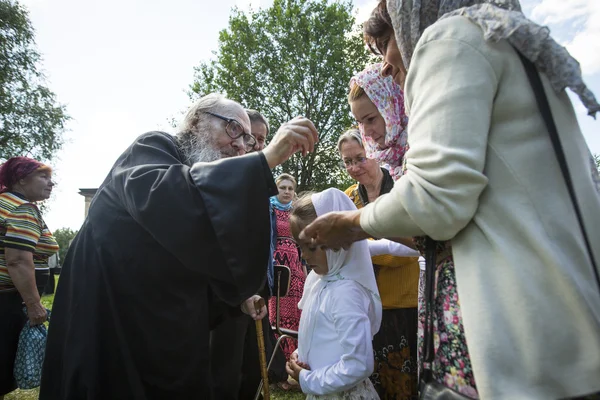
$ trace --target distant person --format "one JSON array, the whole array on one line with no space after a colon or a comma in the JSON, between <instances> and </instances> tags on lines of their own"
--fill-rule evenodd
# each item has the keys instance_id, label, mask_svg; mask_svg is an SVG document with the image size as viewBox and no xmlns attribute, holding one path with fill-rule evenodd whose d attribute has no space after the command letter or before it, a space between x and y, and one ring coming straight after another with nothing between
<instances>
[{"instance_id":1,"label":"distant person","mask_svg":"<svg viewBox=\"0 0 600 400\"><path fill-rule=\"evenodd\" d=\"M320 399L380 399L369 378L374 368L372 339L379 329L382 316L382 307L373 270L367 240L353 243L347 250L334 251L313 247L308 243L299 241L304 258L311 268L299 306L303 310L300 323L298 348L287 364L288 373L299 382L302 390L307 395L307 400ZM292 232L297 241L300 231L316 218L329 212L357 210L350 199L338 189L328 189L319 193L306 193L297 200L291 215Z\"/></svg>"},{"instance_id":2,"label":"distant person","mask_svg":"<svg viewBox=\"0 0 600 400\"><path fill-rule=\"evenodd\" d=\"M190 108L176 136L160 132L144 133L119 157L91 203L88 216L68 252L55 298L42 379L40 399L175 399L210 398L209 333L215 322L241 307L256 320L266 315L266 308L254 310L255 295L265 280L270 238L268 199L277 190L270 170L299 150L305 154L314 149L317 133L311 121L298 117L282 125L265 151L246 155L256 145L247 113L239 104L215 93L201 98Z\"/></svg>"},{"instance_id":3,"label":"distant person","mask_svg":"<svg viewBox=\"0 0 600 400\"><path fill-rule=\"evenodd\" d=\"M45 223L39 210L35 203L49 198L54 184L52 180L52 171L50 167L33 159L25 157L14 157L9 159L0 166L0 339L0 399L17 388L16 382L13 376L13 370L19 335L26 321L33 325L40 325L47 320L46 308L41 304L41 295L48 279L48 259L57 253L59 249L57 242ZM27 314L22 311L25 306Z\"/></svg>"},{"instance_id":4,"label":"distant person","mask_svg":"<svg viewBox=\"0 0 600 400\"><path fill-rule=\"evenodd\" d=\"M289 219L295 196L297 183L292 175L284 173L276 178L278 194L270 198L272 210L275 216L275 223L274 228L277 240L273 255L274 263L278 265L284 265L290 268L290 284L287 296L280 298L280 327L296 331L298 330L301 313L297 305L301 298L306 276L306 270L302 263L298 246L291 233ZM296 347L296 341L288 338L282 340L281 345L287 361ZM269 318L272 325L276 325L276 298L272 297L269 302ZM292 385L286 381L278 382L279 387L284 390L289 390Z\"/></svg>"},{"instance_id":5,"label":"distant person","mask_svg":"<svg viewBox=\"0 0 600 400\"><path fill-rule=\"evenodd\" d=\"M60 270L60 266L59 253L55 253L55 254L51 256L48 260L49 274L48 279L43 291L43 295L47 295L54 294L55 288L56 283L55 276L58 272Z\"/></svg>"}]
</instances>

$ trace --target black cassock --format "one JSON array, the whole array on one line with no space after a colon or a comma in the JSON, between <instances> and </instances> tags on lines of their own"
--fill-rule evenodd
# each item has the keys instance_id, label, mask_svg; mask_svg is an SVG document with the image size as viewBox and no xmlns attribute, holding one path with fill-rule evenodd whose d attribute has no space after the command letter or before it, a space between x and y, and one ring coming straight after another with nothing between
<instances>
[{"instance_id":1,"label":"black cassock","mask_svg":"<svg viewBox=\"0 0 600 400\"><path fill-rule=\"evenodd\" d=\"M173 137L160 131L141 135L118 159L91 204L88 216L70 248L63 267L54 303L44 365L40 399L209 399L209 329L221 311L239 310L239 304L258 291L265 281L270 245L269 196L278 193L268 164L261 152L187 167Z\"/></svg>"}]
</instances>

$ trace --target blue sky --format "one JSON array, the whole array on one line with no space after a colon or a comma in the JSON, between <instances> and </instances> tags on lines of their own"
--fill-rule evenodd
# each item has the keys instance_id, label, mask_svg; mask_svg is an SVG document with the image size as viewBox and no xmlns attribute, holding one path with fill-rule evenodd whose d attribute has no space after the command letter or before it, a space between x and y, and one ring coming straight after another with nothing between
<instances>
[{"instance_id":1,"label":"blue sky","mask_svg":"<svg viewBox=\"0 0 600 400\"><path fill-rule=\"evenodd\" d=\"M193 67L211 57L211 52L217 49L218 32L226 27L231 8L237 6L243 9L269 6L273 0L162 0L106 0L99 2L75 0L23 0L30 13L49 86L57 95L59 101L67 105L68 112L74 119L68 123L67 142L53 163L57 185L50 201L50 210L45 218L52 230L66 226L77 230L83 221L84 203L77 189L95 187L101 183L118 155L141 133L154 129L170 130L168 119L176 116L190 104L185 92L193 77ZM522 0L525 14L550 27L555 38L569 49L581 63L586 83L600 97L600 0ZM585 111L578 101L574 101L582 129L593 152L600 153L599 122L585 116ZM359 20L364 20L377 1L355 0Z\"/></svg>"}]
</instances>

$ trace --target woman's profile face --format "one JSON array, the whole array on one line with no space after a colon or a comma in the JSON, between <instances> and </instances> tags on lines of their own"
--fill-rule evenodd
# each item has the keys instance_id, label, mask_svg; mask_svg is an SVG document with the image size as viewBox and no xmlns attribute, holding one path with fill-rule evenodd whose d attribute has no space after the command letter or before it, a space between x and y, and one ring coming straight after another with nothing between
<instances>
[{"instance_id":1,"label":"woman's profile face","mask_svg":"<svg viewBox=\"0 0 600 400\"><path fill-rule=\"evenodd\" d=\"M278 199L282 204L286 204L290 203L293 199L295 192L294 184L291 180L283 179L277 186L279 194L277 195Z\"/></svg>"},{"instance_id":2,"label":"woman's profile face","mask_svg":"<svg viewBox=\"0 0 600 400\"><path fill-rule=\"evenodd\" d=\"M363 129L364 135L371 138L377 145L380 150L386 148L385 142L386 130L385 121L377 108L367 95L363 95L350 103L351 111L359 125Z\"/></svg>"},{"instance_id":3,"label":"woman's profile face","mask_svg":"<svg viewBox=\"0 0 600 400\"><path fill-rule=\"evenodd\" d=\"M391 76L396 83L403 89L406 77L406 71L393 31L386 43L384 41L384 48L382 50L383 55L382 76Z\"/></svg>"},{"instance_id":4,"label":"woman's profile face","mask_svg":"<svg viewBox=\"0 0 600 400\"><path fill-rule=\"evenodd\" d=\"M48 199L50 197L54 184L52 180L52 172L45 170L36 170L21 180L21 187L25 195L29 201L39 201Z\"/></svg>"}]
</instances>

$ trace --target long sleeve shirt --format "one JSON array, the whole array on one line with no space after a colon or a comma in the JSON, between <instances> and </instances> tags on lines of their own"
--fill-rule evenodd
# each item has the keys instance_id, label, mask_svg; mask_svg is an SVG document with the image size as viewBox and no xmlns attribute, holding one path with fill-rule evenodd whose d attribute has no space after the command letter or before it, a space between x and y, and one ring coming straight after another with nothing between
<instances>
[{"instance_id":1,"label":"long sleeve shirt","mask_svg":"<svg viewBox=\"0 0 600 400\"><path fill-rule=\"evenodd\" d=\"M299 360L310 365L310 370L301 371L299 380L302 390L306 394L320 395L336 393L350 389L372 374L374 366L374 359L372 345L372 338L373 334L369 318L371 297L357 282L340 280L328 284L321 294L319 302L312 311L316 313L315 329L312 334L312 338L307 360ZM303 339L299 338L299 347L303 346Z\"/></svg>"}]
</instances>

